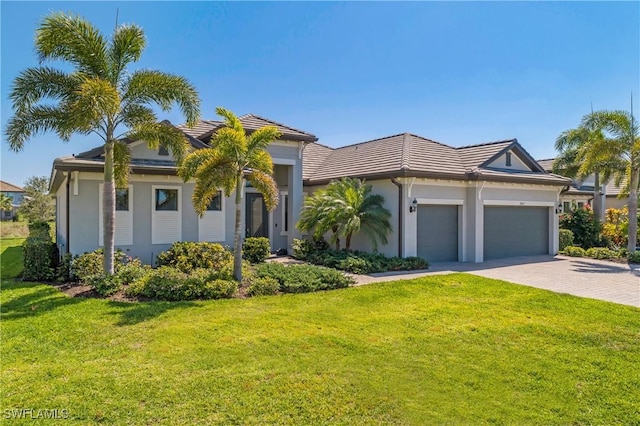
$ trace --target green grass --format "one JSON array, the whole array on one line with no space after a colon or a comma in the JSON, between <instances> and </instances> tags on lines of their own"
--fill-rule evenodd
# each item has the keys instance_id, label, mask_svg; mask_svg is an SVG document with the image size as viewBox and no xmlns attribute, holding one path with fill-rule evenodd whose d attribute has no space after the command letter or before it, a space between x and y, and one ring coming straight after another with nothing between
<instances>
[{"instance_id":1,"label":"green grass","mask_svg":"<svg viewBox=\"0 0 640 426\"><path fill-rule=\"evenodd\" d=\"M0 254L1 258L0 267L0 277L3 279L14 278L20 275L23 270L23 259L22 244L25 239L23 238L14 238L10 239L0 238Z\"/></svg>"},{"instance_id":2,"label":"green grass","mask_svg":"<svg viewBox=\"0 0 640 426\"><path fill-rule=\"evenodd\" d=\"M127 304L95 299L72 299L44 284L2 281L2 335L0 385L0 413L7 409L67 409L71 419L79 424L417 424L637 424L640 417L640 344L640 311L635 308L568 296L464 274L455 274L311 294L200 302Z\"/></svg>"}]
</instances>

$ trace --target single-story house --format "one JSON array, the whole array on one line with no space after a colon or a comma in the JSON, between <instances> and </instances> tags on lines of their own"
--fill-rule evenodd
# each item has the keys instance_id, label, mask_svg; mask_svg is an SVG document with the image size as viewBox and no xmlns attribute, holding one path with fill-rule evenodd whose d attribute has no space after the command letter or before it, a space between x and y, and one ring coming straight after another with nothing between
<instances>
[{"instance_id":1,"label":"single-story house","mask_svg":"<svg viewBox=\"0 0 640 426\"><path fill-rule=\"evenodd\" d=\"M11 183L0 180L0 193L10 198L12 206L11 210L3 210L1 220L13 220L17 213L17 210L20 206L23 200L24 194L24 190L20 187Z\"/></svg>"},{"instance_id":2,"label":"single-story house","mask_svg":"<svg viewBox=\"0 0 640 426\"><path fill-rule=\"evenodd\" d=\"M270 239L272 249L290 248L294 238L302 237L295 227L306 194L310 194L332 180L346 176L362 178L373 186L373 192L384 196L386 206L392 213L392 230L387 244L377 247L385 255L420 256L430 261L482 262L486 259L524 255L555 254L558 249L558 204L561 190L572 183L569 179L548 173L537 163L515 139L457 148L408 133L391 136L334 149L317 143L318 138L313 134L250 114L239 117L248 133L265 125L276 125L283 136L267 148L274 161L274 174L280 190L280 202L274 212L266 212L261 195L251 187L245 188L242 221L246 236L264 236ZM234 218L234 198L217 197L203 217L199 218L192 207L193 182L184 183L176 174L176 167L168 151L150 151L143 141L127 141L132 153L129 189L117 191L116 232L116 247L150 264L175 241L212 241L231 246L233 242ZM104 152L102 147L74 156L59 158L54 161L51 179L51 191L57 199L57 240L61 253L70 252L76 254L95 249L103 244L101 194ZM195 128L176 126L185 133L193 150L206 147L212 136L224 123L203 119ZM351 242L354 249L372 250L370 243L360 235Z\"/></svg>"},{"instance_id":3,"label":"single-story house","mask_svg":"<svg viewBox=\"0 0 640 426\"><path fill-rule=\"evenodd\" d=\"M594 196L595 175L591 174L581 181L573 180L571 185L561 193L560 199L563 206L563 211L568 211L575 205L580 208L586 204L592 204ZM625 183L624 179L618 187L612 179L605 184L602 184L600 192L603 200L603 210L611 208L620 209L627 205L627 198L619 198ZM546 171L552 173L553 165L555 158L539 160L537 161Z\"/></svg>"}]
</instances>

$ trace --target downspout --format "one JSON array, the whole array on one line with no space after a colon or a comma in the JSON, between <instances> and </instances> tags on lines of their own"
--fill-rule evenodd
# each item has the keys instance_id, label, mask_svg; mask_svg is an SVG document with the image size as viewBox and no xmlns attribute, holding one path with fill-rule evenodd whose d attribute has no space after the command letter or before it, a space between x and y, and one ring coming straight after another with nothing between
<instances>
[{"instance_id":1,"label":"downspout","mask_svg":"<svg viewBox=\"0 0 640 426\"><path fill-rule=\"evenodd\" d=\"M398 187L398 257L402 257L403 235L403 219L402 221L403 213L402 185L395 177L391 177L391 182Z\"/></svg>"},{"instance_id":2,"label":"downspout","mask_svg":"<svg viewBox=\"0 0 640 426\"><path fill-rule=\"evenodd\" d=\"M70 178L71 174L67 171L66 182L66 253L70 253L70 196Z\"/></svg>"}]
</instances>

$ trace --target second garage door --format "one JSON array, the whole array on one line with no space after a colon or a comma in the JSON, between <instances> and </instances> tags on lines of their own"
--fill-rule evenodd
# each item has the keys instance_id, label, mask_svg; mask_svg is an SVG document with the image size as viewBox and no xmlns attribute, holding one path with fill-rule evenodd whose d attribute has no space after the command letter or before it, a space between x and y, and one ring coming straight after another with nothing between
<instances>
[{"instance_id":1,"label":"second garage door","mask_svg":"<svg viewBox=\"0 0 640 426\"><path fill-rule=\"evenodd\" d=\"M549 215L547 207L491 206L486 206L484 210L484 260L510 257L549 254Z\"/></svg>"},{"instance_id":2,"label":"second garage door","mask_svg":"<svg viewBox=\"0 0 640 426\"><path fill-rule=\"evenodd\" d=\"M425 259L430 262L449 261L458 261L458 205L419 205L417 212L417 255Z\"/></svg>"}]
</instances>

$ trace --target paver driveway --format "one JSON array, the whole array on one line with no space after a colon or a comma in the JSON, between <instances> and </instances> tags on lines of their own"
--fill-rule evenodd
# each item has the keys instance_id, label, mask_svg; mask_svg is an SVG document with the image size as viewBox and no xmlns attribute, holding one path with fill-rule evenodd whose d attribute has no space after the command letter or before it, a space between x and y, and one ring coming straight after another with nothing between
<instances>
[{"instance_id":1,"label":"paver driveway","mask_svg":"<svg viewBox=\"0 0 640 426\"><path fill-rule=\"evenodd\" d=\"M598 299L631 306L640 307L640 264L629 265L591 259L556 256L532 256L488 261L480 264L466 263L434 263L428 271L407 273L386 273L356 276L359 285L392 280L417 278L422 276L458 272L465 272L489 278L493 278L561 293L566 293L582 297Z\"/></svg>"}]
</instances>

